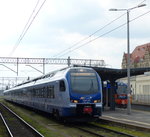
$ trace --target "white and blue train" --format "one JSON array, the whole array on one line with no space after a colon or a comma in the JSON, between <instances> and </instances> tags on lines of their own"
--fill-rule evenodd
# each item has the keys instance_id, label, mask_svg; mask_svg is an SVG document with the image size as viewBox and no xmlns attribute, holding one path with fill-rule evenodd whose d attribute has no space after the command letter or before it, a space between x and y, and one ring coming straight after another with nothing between
<instances>
[{"instance_id":1,"label":"white and blue train","mask_svg":"<svg viewBox=\"0 0 150 137\"><path fill-rule=\"evenodd\" d=\"M91 68L79 67L67 67L69 68L62 69L58 71L56 71L34 79L16 86L12 88L5 91L4 92L4 96L6 100L10 101L30 107L46 112L53 114L56 118L61 117L65 118L70 117L86 116L97 117L101 116L102 112L102 90L101 79L97 73Z\"/></svg>"}]
</instances>

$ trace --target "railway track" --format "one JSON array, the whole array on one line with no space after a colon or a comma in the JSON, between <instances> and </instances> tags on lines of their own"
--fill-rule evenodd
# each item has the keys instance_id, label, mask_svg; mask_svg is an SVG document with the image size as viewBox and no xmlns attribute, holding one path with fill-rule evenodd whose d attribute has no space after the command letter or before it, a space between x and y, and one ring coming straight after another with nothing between
<instances>
[{"instance_id":1,"label":"railway track","mask_svg":"<svg viewBox=\"0 0 150 137\"><path fill-rule=\"evenodd\" d=\"M125 133L114 130L107 128L106 128L92 124L88 123L85 124L87 125L73 126L76 128L87 133L91 134L92 136L103 137L115 137L113 136L117 137L121 137L119 136L124 137L134 137L136 136Z\"/></svg>"},{"instance_id":2,"label":"railway track","mask_svg":"<svg viewBox=\"0 0 150 137\"><path fill-rule=\"evenodd\" d=\"M1 130L2 130L0 134L0 136L4 136L4 137L11 137L11 134L9 129L6 123L6 121L4 119L1 113L0 113L0 127L1 127ZM2 132L3 131L3 132Z\"/></svg>"},{"instance_id":3,"label":"railway track","mask_svg":"<svg viewBox=\"0 0 150 137\"><path fill-rule=\"evenodd\" d=\"M150 105L138 104L132 104L132 109L144 111L146 111L150 112Z\"/></svg>"},{"instance_id":4,"label":"railway track","mask_svg":"<svg viewBox=\"0 0 150 137\"><path fill-rule=\"evenodd\" d=\"M35 129L21 118L11 110L7 107L4 104L0 103L0 111L1 119L2 119L4 124L5 124L7 131L9 137L45 137L41 134Z\"/></svg>"}]
</instances>

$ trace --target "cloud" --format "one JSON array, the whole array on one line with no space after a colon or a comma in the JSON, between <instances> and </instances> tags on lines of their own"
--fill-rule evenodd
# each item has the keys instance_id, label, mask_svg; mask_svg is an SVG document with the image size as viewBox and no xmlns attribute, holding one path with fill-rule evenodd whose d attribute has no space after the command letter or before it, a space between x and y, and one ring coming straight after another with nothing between
<instances>
[{"instance_id":1,"label":"cloud","mask_svg":"<svg viewBox=\"0 0 150 137\"><path fill-rule=\"evenodd\" d=\"M112 8L127 8L135 6L140 3L138 0L126 0L128 1L120 0L111 0L107 1L93 0L62 0L64 1L56 0L46 1L46 2L31 26L27 33L14 53L13 56L17 57L42 57L49 58L53 57L65 49L69 49L70 52L61 57L66 59L69 55L72 58L104 59L107 65L108 64L115 68L120 67L122 59L123 52L126 52L126 29L127 31L126 25L106 35L102 35L113 29L126 22L126 15L122 16L121 18L109 25L104 29L93 35L89 37L92 33L102 28L116 18L125 13L123 12L110 12L109 9ZM24 26L33 10L37 1L38 0L29 1L31 0L21 1L17 0L11 1L5 0L7 1L0 2L0 9L1 23L0 30L1 28L0 37L1 37L0 44L0 56L8 56L18 38L22 31ZM130 23L130 33L131 51L140 44L149 43L149 26L150 22L149 18L149 14L148 14ZM130 12L130 20L145 12L148 11L150 2L147 0L147 7L140 8ZM73 45L86 37L90 38L76 46L82 46L72 52L70 51L74 50L71 48ZM99 36L101 36L100 38L84 46L81 45Z\"/></svg>"},{"instance_id":2,"label":"cloud","mask_svg":"<svg viewBox=\"0 0 150 137\"><path fill-rule=\"evenodd\" d=\"M63 35L62 40L63 42L63 40L67 43L66 45L70 44L68 43L74 43L72 41L76 38L78 41L85 40L80 43L74 46L68 46L67 50L65 51L63 57L67 58L69 55L71 58L75 58L82 59L80 58L87 59L92 59L105 60L105 63L110 65L113 67L119 67L120 69L121 59L122 61L123 52L126 51L126 39L121 39L109 37L103 37L96 40L92 42L89 41L96 38L96 36L89 37L89 38L84 40L84 38L88 37L88 36L77 34L71 34L67 33ZM63 54L55 54L59 56L58 57ZM62 50L58 50L61 51L57 53L61 53ZM115 62L117 63L115 64L113 62ZM116 65L117 64L118 62L118 65ZM73 45L75 44L71 44ZM113 60L115 61L112 61Z\"/></svg>"},{"instance_id":3,"label":"cloud","mask_svg":"<svg viewBox=\"0 0 150 137\"><path fill-rule=\"evenodd\" d=\"M88 58L95 59L104 60L106 64L110 65L115 68L117 67L117 68L119 67L120 69L120 66L124 50L126 49L126 41L124 39L120 39L104 37L105 38L101 38L91 43L90 43L84 47L80 49L77 49L79 50L75 52L80 54L75 55L78 56L82 58Z\"/></svg>"}]
</instances>

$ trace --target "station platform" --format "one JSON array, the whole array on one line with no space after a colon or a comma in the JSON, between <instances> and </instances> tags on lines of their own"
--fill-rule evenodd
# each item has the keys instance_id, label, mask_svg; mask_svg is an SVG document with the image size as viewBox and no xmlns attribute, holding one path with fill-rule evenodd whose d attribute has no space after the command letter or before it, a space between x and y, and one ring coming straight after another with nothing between
<instances>
[{"instance_id":1,"label":"station platform","mask_svg":"<svg viewBox=\"0 0 150 137\"><path fill-rule=\"evenodd\" d=\"M131 114L129 114L127 113L127 109L124 109L116 108L115 111L112 111L108 108L104 108L102 115L102 119L107 119L111 120L115 122L119 122L125 124L136 126L140 128L141 126L141 128L145 128L149 130L150 130L150 112L146 111L136 110L132 110L131 108Z\"/></svg>"}]
</instances>

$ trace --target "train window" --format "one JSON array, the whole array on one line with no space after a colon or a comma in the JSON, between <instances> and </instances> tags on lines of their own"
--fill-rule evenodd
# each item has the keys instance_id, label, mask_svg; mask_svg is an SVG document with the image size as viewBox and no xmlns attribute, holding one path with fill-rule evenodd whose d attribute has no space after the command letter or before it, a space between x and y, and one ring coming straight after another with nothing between
<instances>
[{"instance_id":1,"label":"train window","mask_svg":"<svg viewBox=\"0 0 150 137\"><path fill-rule=\"evenodd\" d=\"M44 88L42 88L42 98L44 98Z\"/></svg>"},{"instance_id":2,"label":"train window","mask_svg":"<svg viewBox=\"0 0 150 137\"><path fill-rule=\"evenodd\" d=\"M49 86L47 92L48 98L51 98L51 88Z\"/></svg>"},{"instance_id":3,"label":"train window","mask_svg":"<svg viewBox=\"0 0 150 137\"><path fill-rule=\"evenodd\" d=\"M40 97L43 98L43 88L41 88L40 91Z\"/></svg>"},{"instance_id":4,"label":"train window","mask_svg":"<svg viewBox=\"0 0 150 137\"><path fill-rule=\"evenodd\" d=\"M51 98L55 98L54 91L54 86L51 86Z\"/></svg>"},{"instance_id":5,"label":"train window","mask_svg":"<svg viewBox=\"0 0 150 137\"><path fill-rule=\"evenodd\" d=\"M27 89L27 92L26 90L27 97L31 97L31 89Z\"/></svg>"},{"instance_id":6,"label":"train window","mask_svg":"<svg viewBox=\"0 0 150 137\"><path fill-rule=\"evenodd\" d=\"M39 92L40 94L39 89L36 89L36 97L40 97L40 95Z\"/></svg>"},{"instance_id":7,"label":"train window","mask_svg":"<svg viewBox=\"0 0 150 137\"><path fill-rule=\"evenodd\" d=\"M59 83L60 92L61 91L65 91L66 90L65 83L62 79Z\"/></svg>"},{"instance_id":8,"label":"train window","mask_svg":"<svg viewBox=\"0 0 150 137\"><path fill-rule=\"evenodd\" d=\"M33 87L32 94L34 98L36 95L36 91Z\"/></svg>"},{"instance_id":9,"label":"train window","mask_svg":"<svg viewBox=\"0 0 150 137\"><path fill-rule=\"evenodd\" d=\"M49 98L49 87L47 87L46 93L46 97Z\"/></svg>"},{"instance_id":10,"label":"train window","mask_svg":"<svg viewBox=\"0 0 150 137\"><path fill-rule=\"evenodd\" d=\"M98 91L98 82L97 78L96 73L92 72L94 73L91 72L87 73L79 72L81 73L71 73L71 88L73 92L83 94L90 94L97 93Z\"/></svg>"},{"instance_id":11,"label":"train window","mask_svg":"<svg viewBox=\"0 0 150 137\"><path fill-rule=\"evenodd\" d=\"M50 98L54 98L55 97L54 94L54 86L51 86L47 87L47 97Z\"/></svg>"},{"instance_id":12,"label":"train window","mask_svg":"<svg viewBox=\"0 0 150 137\"><path fill-rule=\"evenodd\" d=\"M41 93L42 89L39 89L39 96L41 99L42 95L42 91Z\"/></svg>"},{"instance_id":13,"label":"train window","mask_svg":"<svg viewBox=\"0 0 150 137\"><path fill-rule=\"evenodd\" d=\"M47 89L48 88L44 87L44 98L47 98Z\"/></svg>"},{"instance_id":14,"label":"train window","mask_svg":"<svg viewBox=\"0 0 150 137\"><path fill-rule=\"evenodd\" d=\"M44 99L45 96L45 87L43 87L43 92L42 95Z\"/></svg>"}]
</instances>

